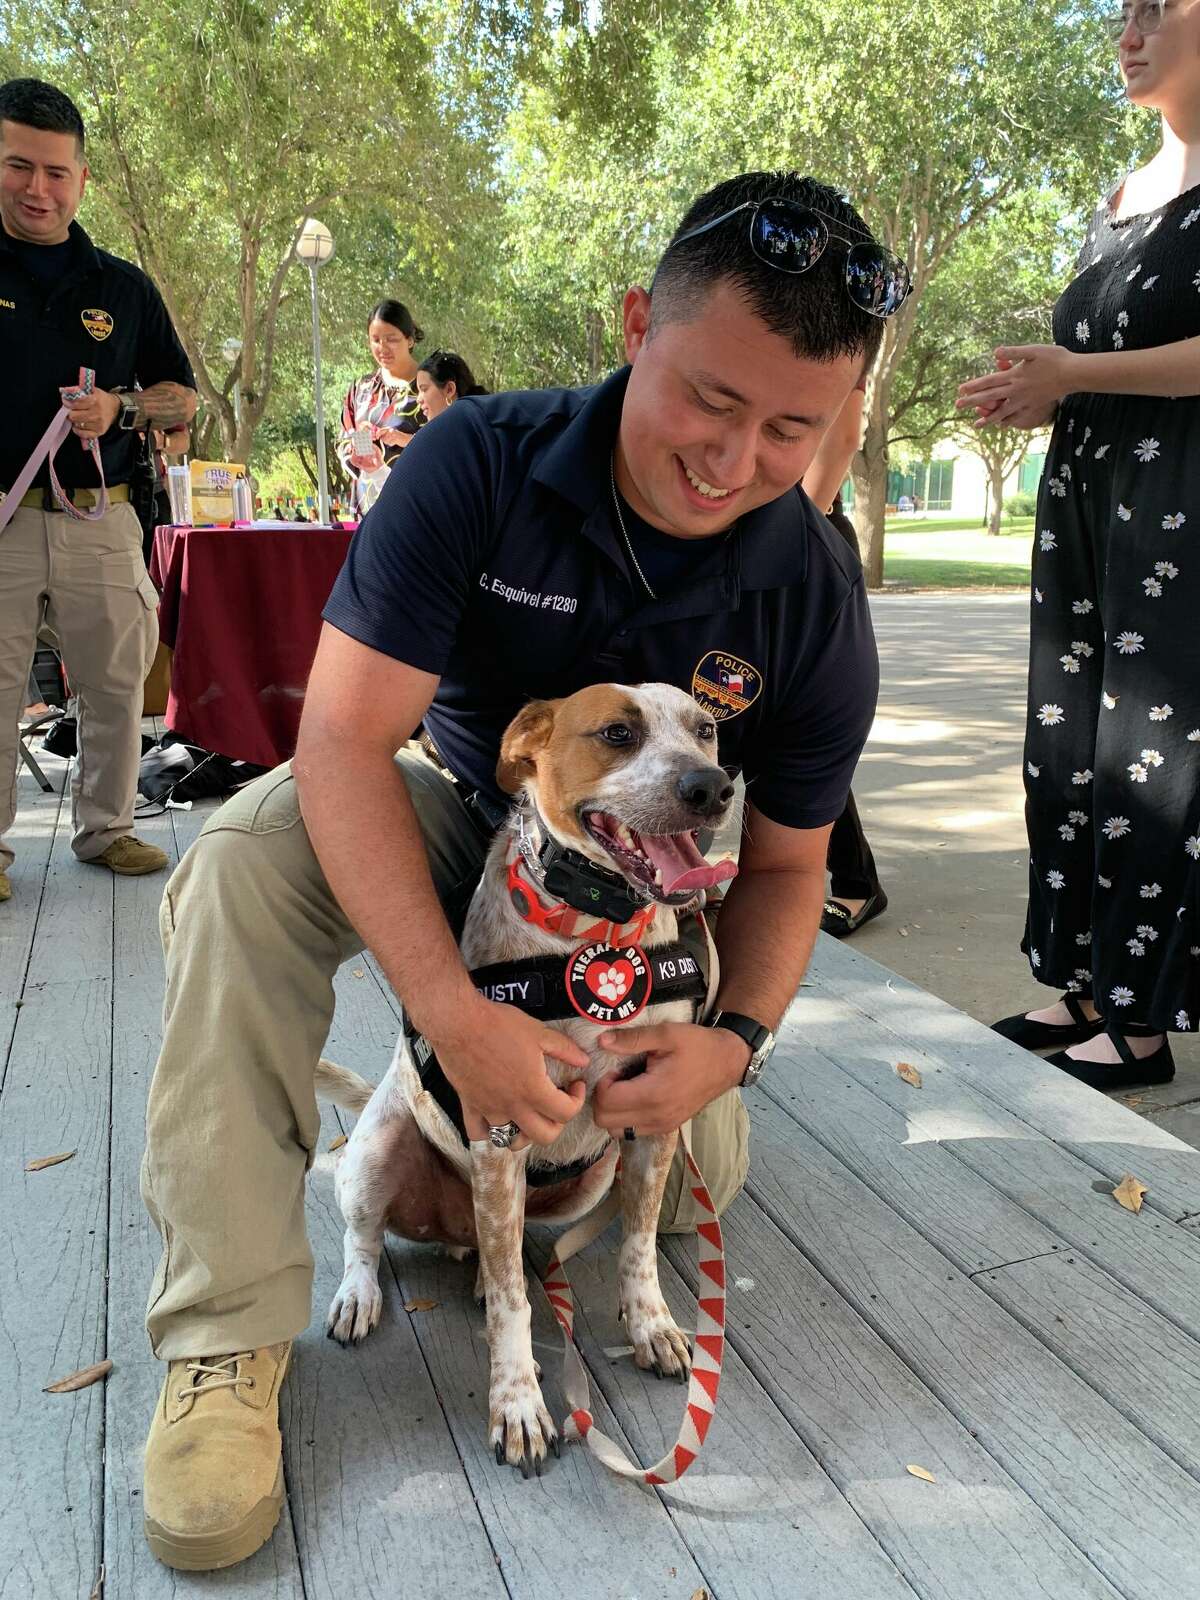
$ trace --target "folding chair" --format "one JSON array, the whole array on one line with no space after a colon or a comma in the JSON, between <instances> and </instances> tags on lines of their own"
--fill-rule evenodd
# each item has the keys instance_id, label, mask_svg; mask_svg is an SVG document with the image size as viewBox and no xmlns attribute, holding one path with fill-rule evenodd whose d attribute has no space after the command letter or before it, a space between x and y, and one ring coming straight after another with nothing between
<instances>
[{"instance_id":1,"label":"folding chair","mask_svg":"<svg viewBox=\"0 0 1200 1600\"><path fill-rule=\"evenodd\" d=\"M65 712L65 706L53 706L44 713L29 719L22 718L18 726L19 756L33 774L35 780L44 792L53 792L54 786L48 779L33 755L29 741L35 734L60 720ZM43 691L35 672L31 671L27 691L27 703L31 705L42 701Z\"/></svg>"}]
</instances>

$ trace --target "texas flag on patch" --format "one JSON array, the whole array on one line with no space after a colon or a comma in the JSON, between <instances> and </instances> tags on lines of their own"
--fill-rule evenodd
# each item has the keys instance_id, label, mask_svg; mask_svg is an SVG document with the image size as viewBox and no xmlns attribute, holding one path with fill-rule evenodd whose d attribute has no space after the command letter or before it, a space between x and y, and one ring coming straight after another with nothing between
<instances>
[{"instance_id":1,"label":"texas flag on patch","mask_svg":"<svg viewBox=\"0 0 1200 1600\"><path fill-rule=\"evenodd\" d=\"M744 675L740 673L721 669L720 674L720 684L732 693L741 694L744 689Z\"/></svg>"}]
</instances>

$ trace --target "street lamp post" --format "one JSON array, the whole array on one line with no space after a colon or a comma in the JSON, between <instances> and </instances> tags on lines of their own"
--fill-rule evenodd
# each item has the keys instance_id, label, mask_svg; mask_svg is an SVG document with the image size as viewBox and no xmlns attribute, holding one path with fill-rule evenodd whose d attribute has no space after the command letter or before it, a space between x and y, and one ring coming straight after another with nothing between
<instances>
[{"instance_id":1,"label":"street lamp post","mask_svg":"<svg viewBox=\"0 0 1200 1600\"><path fill-rule=\"evenodd\" d=\"M323 525L330 521L330 509L323 402L319 308L317 272L334 254L334 242L328 228L312 217L305 220L295 247L295 256L309 268L312 309L314 376L314 397L316 420L316 443L318 472L319 520Z\"/></svg>"}]
</instances>

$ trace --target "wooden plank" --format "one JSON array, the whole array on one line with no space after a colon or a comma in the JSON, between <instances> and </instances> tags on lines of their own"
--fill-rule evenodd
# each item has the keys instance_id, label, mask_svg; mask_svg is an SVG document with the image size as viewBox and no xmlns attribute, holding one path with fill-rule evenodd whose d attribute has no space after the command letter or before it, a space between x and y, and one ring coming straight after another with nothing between
<instances>
[{"instance_id":1,"label":"wooden plank","mask_svg":"<svg viewBox=\"0 0 1200 1600\"><path fill-rule=\"evenodd\" d=\"M513 1468L498 1466L487 1442L488 1357L483 1312L472 1301L475 1261L454 1262L432 1247L392 1244L388 1252L396 1272L402 1301L429 1299L437 1302L432 1310L412 1313L411 1321L460 1456L462 1468L485 1523L508 1594L515 1600L555 1600L564 1595L658 1596L687 1600L707 1583L661 1502L642 1487L613 1475L580 1444L567 1445L542 1478L525 1481ZM534 1350L544 1369L544 1390L551 1413L560 1421L566 1407L556 1380L561 1340L549 1314L534 1295ZM594 1413L599 1427L629 1447L605 1400L597 1395ZM382 1333L392 1316L386 1309Z\"/></svg>"},{"instance_id":2,"label":"wooden plank","mask_svg":"<svg viewBox=\"0 0 1200 1600\"><path fill-rule=\"evenodd\" d=\"M960 1079L1114 1182L1133 1170L1153 1189L1153 1207L1174 1220L1200 1213L1200 1152L1102 1094L1090 1090L873 961L826 936L819 937L808 977L812 986L801 990L789 1013L790 1024L804 1029L815 1005L846 1003L893 1033L897 1051L916 1038L924 1042L929 1062L949 1066Z\"/></svg>"},{"instance_id":3,"label":"wooden plank","mask_svg":"<svg viewBox=\"0 0 1200 1600\"><path fill-rule=\"evenodd\" d=\"M915 1038L902 1039L845 1001L833 1006L805 1002L802 1027L787 1023L764 1089L884 1197L875 1174L903 1165L912 1151L939 1149L1050 1231L1039 1247L1036 1230L1007 1259L1053 1251L1055 1240L1085 1255L1185 1331L1200 1338L1200 1244L1189 1227L1170 1222L1149 1203L1134 1217L1110 1197L1114 1181L989 1098ZM977 1270L988 1252L987 1229L999 1206L972 1184L970 1204L952 1204L945 1218L937 1214L938 1200L911 1189L904 1200L921 1230L968 1270ZM902 1128L888 1117L903 1117L904 1152L887 1157L876 1144L859 1152L859 1118L864 1139L871 1127L900 1138ZM904 1083L893 1070L897 1059L910 1060L924 1076L920 1091ZM891 1112L873 1110L881 1101Z\"/></svg>"},{"instance_id":4,"label":"wooden plank","mask_svg":"<svg viewBox=\"0 0 1200 1600\"><path fill-rule=\"evenodd\" d=\"M1200 1342L1183 1333L1093 1265L1074 1254L1040 1258L980 1274L976 1281L1059 1356L1194 1477L1200 1477Z\"/></svg>"},{"instance_id":5,"label":"wooden plank","mask_svg":"<svg viewBox=\"0 0 1200 1600\"><path fill-rule=\"evenodd\" d=\"M1115 1597L1117 1592L969 1431L753 1202L743 1195L726 1213L723 1222L729 1266L729 1341L911 1586L929 1600L1046 1600L1046 1596ZM671 1237L660 1242L693 1291L697 1285L691 1242ZM905 1472L909 1462L926 1467L938 1482L926 1485ZM708 1470L720 1471L720 1457L715 1455Z\"/></svg>"},{"instance_id":6,"label":"wooden plank","mask_svg":"<svg viewBox=\"0 0 1200 1600\"><path fill-rule=\"evenodd\" d=\"M307 1213L316 1266L312 1324L297 1344L282 1407L287 1475L308 1600L348 1593L391 1600L399 1582L411 1594L501 1597L505 1592L485 1528L475 1505L429 1374L386 1263L382 1275L386 1306L381 1327L359 1348L346 1351L324 1338L324 1317L342 1274L342 1223L329 1173L316 1172L310 1179ZM345 962L336 979L337 1009L327 1051L334 1059L376 1081L386 1069L396 1037L394 1017L360 962ZM325 1106L320 1146L323 1150L352 1117L340 1118Z\"/></svg>"},{"instance_id":7,"label":"wooden plank","mask_svg":"<svg viewBox=\"0 0 1200 1600\"><path fill-rule=\"evenodd\" d=\"M835 1286L1047 1514L1129 1600L1175 1600L1189 1589L1200 1555L1200 1486L913 1229L775 1107L761 1104L751 1110L757 1160L750 1189L785 1233ZM1140 1486L1132 1502L1127 1484Z\"/></svg>"},{"instance_id":8,"label":"wooden plank","mask_svg":"<svg viewBox=\"0 0 1200 1600\"><path fill-rule=\"evenodd\" d=\"M918 1126L954 1127L963 1143L987 1137L995 1128L986 1102L980 1102L984 1114L971 1118L957 1103L947 1108L944 1083L951 1075L927 1073L919 1090L902 1082L891 1065L861 1064L864 1037L872 1025L845 1010L818 1027L788 1028L774 1056L762 1091L951 1259L966 1274L1061 1248L1064 1241L960 1162L940 1139L920 1136ZM1075 1169L1086 1186L1087 1169L1026 1129L1026 1139L1050 1157ZM858 1073L869 1080L870 1088L858 1081Z\"/></svg>"},{"instance_id":9,"label":"wooden plank","mask_svg":"<svg viewBox=\"0 0 1200 1600\"><path fill-rule=\"evenodd\" d=\"M0 1049L6 1052L15 1018L15 1001L20 997L39 912L56 824L63 801L61 790L66 766L47 756L47 766L54 762L61 770L46 775L58 783L55 793L46 795L23 768L18 781L18 813L7 840L16 856L9 873L13 894L0 915Z\"/></svg>"},{"instance_id":10,"label":"wooden plank","mask_svg":"<svg viewBox=\"0 0 1200 1600\"><path fill-rule=\"evenodd\" d=\"M680 1483L663 1491L663 1501L704 1574L706 1586L723 1600L793 1600L797 1571L803 1570L808 1591L835 1600L868 1600L916 1593L732 1347L727 1354L717 1410L702 1457ZM632 1361L616 1311L616 1271L619 1234L615 1228L568 1268L576 1295L576 1336L597 1382L643 1466L657 1460L674 1441L683 1416L685 1388L640 1372ZM695 1328L695 1297L667 1260L659 1267L663 1291L681 1328ZM556 1357L547 1371L562 1370Z\"/></svg>"},{"instance_id":11,"label":"wooden plank","mask_svg":"<svg viewBox=\"0 0 1200 1600\"><path fill-rule=\"evenodd\" d=\"M105 1277L111 1048L111 877L75 863L69 848L69 823L65 817L56 834L30 958L30 978L18 1016L0 1108L0 1204L10 1245L8 1270L0 1303L0 1374L7 1403L7 1424L0 1436L0 1479L6 1485L0 1512L0 1594L88 1594L102 1563L103 1384L67 1395L46 1396L43 1387L105 1357ZM23 1170L29 1159L74 1150L72 1160L30 1175Z\"/></svg>"},{"instance_id":12,"label":"wooden plank","mask_svg":"<svg viewBox=\"0 0 1200 1600\"><path fill-rule=\"evenodd\" d=\"M105 1557L106 1575L105 1600L153 1600L178 1594L180 1586L201 1580L180 1578L153 1558L142 1529L143 1447L167 1367L151 1354L144 1326L146 1299L160 1253L159 1239L140 1198L139 1173L144 1143L145 1103L161 1037L162 961L158 931L158 907L167 877L165 873L117 880L114 933L113 1084L108 1339L115 1366L107 1384ZM273 1600L300 1600L304 1593L290 1516L286 1505L278 1530L268 1545L242 1565L204 1577L204 1586L223 1596ZM138 819L138 836L175 855L171 816Z\"/></svg>"}]
</instances>

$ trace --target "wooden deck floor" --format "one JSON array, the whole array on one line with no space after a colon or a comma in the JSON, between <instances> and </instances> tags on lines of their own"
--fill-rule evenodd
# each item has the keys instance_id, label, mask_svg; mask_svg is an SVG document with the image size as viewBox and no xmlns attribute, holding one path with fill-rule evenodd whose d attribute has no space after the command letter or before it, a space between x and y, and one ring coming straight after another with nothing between
<instances>
[{"instance_id":1,"label":"wooden deck floor","mask_svg":"<svg viewBox=\"0 0 1200 1600\"><path fill-rule=\"evenodd\" d=\"M176 1576L153 1562L140 1535L141 1446L161 1377L140 1326L157 1243L137 1195L144 1098L156 1051L161 982L156 915L163 879L119 880L73 863L59 796L41 796L23 776L14 900L0 910L2 1272L0 1356L6 1425L0 1430L0 1600L83 1600L105 1570L104 1600L147 1600L201 1593L240 1597L579 1600L937 1597L941 1600L1184 1600L1200 1587L1200 1153L1071 1082L851 950L823 941L765 1085L751 1097L755 1142L750 1188L728 1215L731 1353L705 1457L677 1488L653 1494L615 1479L577 1446L540 1482L498 1468L485 1447L486 1351L471 1269L424 1247L392 1246L386 1259L384 1323L362 1350L346 1353L321 1336L322 1314L340 1274L340 1226L326 1179L310 1184L316 1324L300 1341L283 1402L288 1504L275 1539L253 1561L222 1575ZM641 1377L626 1356L614 1312L612 1250L596 1247L572 1269L601 1425L647 1461L676 1433L682 1390ZM332 1055L374 1078L386 1068L396 1029L395 1004L367 960L343 968ZM690 1325L695 1272L689 1243L668 1242L664 1283L683 1326ZM108 1354L115 1364L107 1383L70 1396L45 1396L43 1385ZM204 820L199 811L146 821L139 830L178 855ZM543 1315L537 1329L551 1410L558 1411L558 1338ZM1139 1217L1120 1209L1107 1192L1128 1171L1149 1186ZM26 1174L27 1160L69 1149L71 1162ZM922 1072L921 1089L896 1076L902 1059ZM435 1300L433 1310L404 1312L410 1299Z\"/></svg>"}]
</instances>

